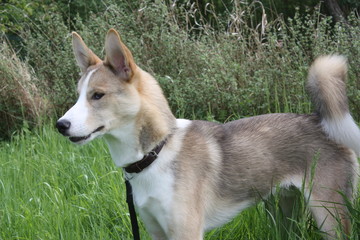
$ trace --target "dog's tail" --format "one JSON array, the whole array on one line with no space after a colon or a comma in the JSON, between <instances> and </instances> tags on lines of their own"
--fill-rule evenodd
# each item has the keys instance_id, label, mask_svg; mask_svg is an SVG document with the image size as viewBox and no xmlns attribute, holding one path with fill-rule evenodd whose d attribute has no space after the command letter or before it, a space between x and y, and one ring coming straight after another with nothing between
<instances>
[{"instance_id":1,"label":"dog's tail","mask_svg":"<svg viewBox=\"0 0 360 240\"><path fill-rule=\"evenodd\" d=\"M347 61L345 57L338 55L331 55L317 58L310 69L308 79L308 87L312 100L315 105L317 111L320 115L322 128L328 135L332 139L336 142L344 145L354 150L357 155L360 156L360 130L350 114L348 105L348 101L346 93Z\"/></svg>"}]
</instances>

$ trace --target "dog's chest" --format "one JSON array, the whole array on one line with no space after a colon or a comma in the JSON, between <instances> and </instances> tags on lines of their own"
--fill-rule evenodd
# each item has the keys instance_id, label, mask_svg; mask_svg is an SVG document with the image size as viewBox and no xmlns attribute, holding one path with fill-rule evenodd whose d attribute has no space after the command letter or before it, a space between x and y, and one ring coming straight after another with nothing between
<instances>
[{"instance_id":1,"label":"dog's chest","mask_svg":"<svg viewBox=\"0 0 360 240\"><path fill-rule=\"evenodd\" d=\"M158 233L167 235L169 231L169 222L171 219L172 209L173 187L174 179L171 171L162 172L152 169L152 171L144 172L130 181L133 189L134 199L135 204L137 207L139 214L143 220L149 232Z\"/></svg>"}]
</instances>

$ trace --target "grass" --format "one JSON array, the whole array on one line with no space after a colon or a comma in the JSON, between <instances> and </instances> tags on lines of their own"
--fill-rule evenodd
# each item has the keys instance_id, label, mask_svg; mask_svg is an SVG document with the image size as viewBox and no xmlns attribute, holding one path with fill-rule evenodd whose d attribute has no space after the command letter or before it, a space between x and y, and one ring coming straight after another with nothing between
<instances>
[{"instance_id":1,"label":"grass","mask_svg":"<svg viewBox=\"0 0 360 240\"><path fill-rule=\"evenodd\" d=\"M127 207L125 200L125 191L122 171L114 166L109 154L107 147L102 140L96 140L85 146L79 147L72 144L55 132L52 126L46 125L33 132L24 129L21 133L14 135L11 142L0 142L0 239L132 239L131 230ZM320 239L319 233L304 206L303 202L299 201L294 217L287 228L282 227L281 212L277 208L278 196L274 195L267 200L243 212L231 222L224 226L207 233L206 239ZM359 204L359 199L353 204L349 204L349 208L353 216L353 221L356 226L360 223ZM141 239L150 239L141 222ZM355 226L352 239L357 239L359 230ZM276 211L269 211L275 206Z\"/></svg>"},{"instance_id":2,"label":"grass","mask_svg":"<svg viewBox=\"0 0 360 240\"><path fill-rule=\"evenodd\" d=\"M0 187L0 219L1 239L130 239L130 228L127 218L127 209L124 200L123 182L121 170L115 169L104 145L99 141L93 143L86 147L80 148L73 146L60 137L50 127L46 127L33 134L24 133L14 137L12 143L2 143L0 157L0 174L1 178Z\"/></svg>"}]
</instances>

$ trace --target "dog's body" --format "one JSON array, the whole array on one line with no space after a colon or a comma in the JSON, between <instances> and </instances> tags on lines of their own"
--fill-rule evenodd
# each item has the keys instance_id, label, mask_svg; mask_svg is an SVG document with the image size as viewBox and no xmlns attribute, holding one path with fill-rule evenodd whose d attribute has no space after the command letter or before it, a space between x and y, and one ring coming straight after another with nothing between
<instances>
[{"instance_id":1,"label":"dog's body","mask_svg":"<svg viewBox=\"0 0 360 240\"><path fill-rule=\"evenodd\" d=\"M69 137L74 142L83 144L102 134L108 144L112 158L117 166L126 167L141 159L161 142L167 139L157 159L148 167L139 173L125 173L133 188L135 203L147 229L154 239L202 239L204 231L224 224L245 208L268 196L276 186L287 188L293 186L299 189L303 187L310 209L321 230L327 233L326 237L336 237L335 230L339 225L334 216L338 216L346 233L350 232L350 222L341 192L350 200L357 185L357 176L358 164L356 156L360 154L360 132L349 113L345 91L346 61L341 56L331 56L319 58L312 67L309 74L309 88L318 113L313 115L281 114L272 114L242 119L224 124L219 124L210 122L175 119L155 79L136 65L130 52L122 42L115 30L110 30L105 41L106 61L102 61L87 48L79 35L73 33L73 45L76 59L82 71L83 75L79 82L79 100L57 123L60 132Z\"/></svg>"}]
</instances>

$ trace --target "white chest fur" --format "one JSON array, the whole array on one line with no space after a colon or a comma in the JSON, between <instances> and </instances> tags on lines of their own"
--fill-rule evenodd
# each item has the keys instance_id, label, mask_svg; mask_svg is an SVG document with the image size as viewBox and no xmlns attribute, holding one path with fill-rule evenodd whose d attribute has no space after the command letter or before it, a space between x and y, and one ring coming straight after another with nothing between
<instances>
[{"instance_id":1,"label":"white chest fur","mask_svg":"<svg viewBox=\"0 0 360 240\"><path fill-rule=\"evenodd\" d=\"M173 175L172 170L163 171L157 166L152 166L149 172L145 170L138 176L130 180L133 190L135 204L142 219L145 223L147 230L151 233L160 236L168 236L169 232L169 221L171 220L172 212L172 206L174 178Z\"/></svg>"},{"instance_id":2,"label":"white chest fur","mask_svg":"<svg viewBox=\"0 0 360 240\"><path fill-rule=\"evenodd\" d=\"M186 132L186 128L191 122L187 120L177 120L178 129L171 139L164 147L160 153L158 158L147 168L139 174L129 174L130 182L132 186L134 195L134 201L140 215L145 224L147 229L154 237L160 238L168 238L170 233L170 229L169 227L172 221L174 209L173 203L174 189L174 173L172 168L172 164L178 152L181 148L183 137Z\"/></svg>"}]
</instances>

